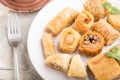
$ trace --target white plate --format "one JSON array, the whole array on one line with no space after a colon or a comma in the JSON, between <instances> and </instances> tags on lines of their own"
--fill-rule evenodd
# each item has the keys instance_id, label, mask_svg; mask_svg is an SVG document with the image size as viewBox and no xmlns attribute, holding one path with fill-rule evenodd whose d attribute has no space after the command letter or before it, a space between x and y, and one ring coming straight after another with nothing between
<instances>
[{"instance_id":1,"label":"white plate","mask_svg":"<svg viewBox=\"0 0 120 80\"><path fill-rule=\"evenodd\" d=\"M63 8L67 7L71 7L75 9L80 11L83 10L83 3L87 0L55 0L53 1L42 9L37 15L32 24L29 31L28 38L28 51L30 59L35 69L41 77L45 80L79 80L81 79L74 78L70 78L66 75L68 74L62 73L64 72L57 71L48 67L49 66L46 66L44 57L43 56L43 50L41 46L41 38L44 32L45 25L54 17L56 16L58 12L60 12ZM109 1L113 3L112 4L118 7L120 7L118 3L120 3L116 0L111 0ZM112 45L108 47L106 47L103 49L103 53L105 51L117 43L119 41L115 41L117 42ZM57 41L55 42L56 48L59 40L56 39L60 38L58 36L55 40ZM86 57L82 57L82 58L84 62L84 64L86 64L85 62L87 58Z\"/></svg>"}]
</instances>

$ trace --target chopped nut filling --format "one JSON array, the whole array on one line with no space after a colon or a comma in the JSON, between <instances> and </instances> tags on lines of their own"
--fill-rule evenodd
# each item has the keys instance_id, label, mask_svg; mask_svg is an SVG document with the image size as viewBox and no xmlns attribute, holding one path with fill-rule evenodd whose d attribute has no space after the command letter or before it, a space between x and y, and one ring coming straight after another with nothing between
<instances>
[{"instance_id":1,"label":"chopped nut filling","mask_svg":"<svg viewBox=\"0 0 120 80\"><path fill-rule=\"evenodd\" d=\"M101 41L100 38L95 35L90 34L86 36L85 36L84 40L84 44L87 45L90 43L95 44L96 42L100 42Z\"/></svg>"},{"instance_id":2,"label":"chopped nut filling","mask_svg":"<svg viewBox=\"0 0 120 80\"><path fill-rule=\"evenodd\" d=\"M50 63L50 66L53 67L55 67L53 68L59 70L64 71L62 67L56 63Z\"/></svg>"}]
</instances>

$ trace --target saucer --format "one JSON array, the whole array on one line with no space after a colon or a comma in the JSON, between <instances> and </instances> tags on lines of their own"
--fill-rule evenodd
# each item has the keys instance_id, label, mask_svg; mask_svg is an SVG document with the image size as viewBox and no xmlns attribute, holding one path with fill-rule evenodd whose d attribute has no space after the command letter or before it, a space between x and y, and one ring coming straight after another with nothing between
<instances>
[{"instance_id":1,"label":"saucer","mask_svg":"<svg viewBox=\"0 0 120 80\"><path fill-rule=\"evenodd\" d=\"M20 3L13 0L1 0L0 2L7 7L13 10L20 12L30 12L35 11L41 9L44 5L45 7L45 3L46 4L51 0L34 0L33 2L29 3Z\"/></svg>"}]
</instances>

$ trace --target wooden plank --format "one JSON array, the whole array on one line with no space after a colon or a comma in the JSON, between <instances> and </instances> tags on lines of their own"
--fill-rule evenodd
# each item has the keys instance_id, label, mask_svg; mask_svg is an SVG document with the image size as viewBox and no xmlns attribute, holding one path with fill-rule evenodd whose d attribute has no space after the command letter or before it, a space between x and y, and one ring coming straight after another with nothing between
<instances>
[{"instance_id":1,"label":"wooden plank","mask_svg":"<svg viewBox=\"0 0 120 80\"><path fill-rule=\"evenodd\" d=\"M14 71L12 70L0 70L0 80L14 80Z\"/></svg>"}]
</instances>

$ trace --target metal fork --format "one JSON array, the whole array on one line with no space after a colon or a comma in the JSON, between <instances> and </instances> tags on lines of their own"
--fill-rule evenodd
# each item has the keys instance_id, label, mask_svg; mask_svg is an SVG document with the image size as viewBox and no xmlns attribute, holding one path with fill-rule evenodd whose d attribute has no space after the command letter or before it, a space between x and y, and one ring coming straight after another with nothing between
<instances>
[{"instance_id":1,"label":"metal fork","mask_svg":"<svg viewBox=\"0 0 120 80\"><path fill-rule=\"evenodd\" d=\"M15 80L19 80L20 79L19 76L19 70L18 59L17 48L19 44L21 41L21 36L20 25L18 21L18 18L16 13L12 13L8 14L8 20L7 31L8 37L8 41L13 50L14 54L14 62L15 76Z\"/></svg>"}]
</instances>

